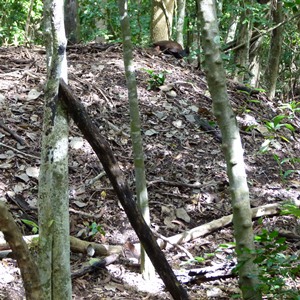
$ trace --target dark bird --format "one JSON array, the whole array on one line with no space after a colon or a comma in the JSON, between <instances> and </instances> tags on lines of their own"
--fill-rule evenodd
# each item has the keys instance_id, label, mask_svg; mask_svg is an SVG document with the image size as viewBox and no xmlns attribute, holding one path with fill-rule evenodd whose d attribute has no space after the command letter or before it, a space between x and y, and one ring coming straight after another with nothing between
<instances>
[{"instance_id":1,"label":"dark bird","mask_svg":"<svg viewBox=\"0 0 300 300\"><path fill-rule=\"evenodd\" d=\"M172 55L176 58L178 59L182 59L184 57L188 56L189 52L189 50L188 48L184 49L183 48L180 44L174 41L168 40L162 40L164 41L160 41L153 43L153 44L156 50L160 51L164 53Z\"/></svg>"}]
</instances>

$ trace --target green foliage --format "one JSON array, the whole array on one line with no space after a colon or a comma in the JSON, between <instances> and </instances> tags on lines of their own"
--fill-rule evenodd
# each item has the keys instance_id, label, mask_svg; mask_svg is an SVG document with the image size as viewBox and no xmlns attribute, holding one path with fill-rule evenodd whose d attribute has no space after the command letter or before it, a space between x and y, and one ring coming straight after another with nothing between
<instances>
[{"instance_id":1,"label":"green foliage","mask_svg":"<svg viewBox=\"0 0 300 300\"><path fill-rule=\"evenodd\" d=\"M143 0L144 1L129 1L130 3L129 8L129 12L131 23L131 32L132 40L134 44L144 45L148 43L149 42L150 30L149 32L151 13L150 15L151 7L151 1L147 1ZM148 12L149 13L144 13L144 12Z\"/></svg>"},{"instance_id":2,"label":"green foliage","mask_svg":"<svg viewBox=\"0 0 300 300\"><path fill-rule=\"evenodd\" d=\"M103 1L99 0L79 0L79 8L80 30L81 38L83 42L89 42L95 40L96 37L104 37L108 41L116 39L116 34L119 34L118 27L119 22L118 13L118 1L109 1L103 6ZM96 23L100 21L107 22L109 19L109 24L107 25L111 28L99 29Z\"/></svg>"},{"instance_id":3,"label":"green foliage","mask_svg":"<svg viewBox=\"0 0 300 300\"><path fill-rule=\"evenodd\" d=\"M281 109L285 109L291 111L292 115L292 117L295 117L296 113L299 113L300 111L300 102L294 101L290 101L292 102L282 104L280 107Z\"/></svg>"},{"instance_id":4,"label":"green foliage","mask_svg":"<svg viewBox=\"0 0 300 300\"><path fill-rule=\"evenodd\" d=\"M295 280L300 271L299 259L297 255L287 255L283 253L288 247L285 241L285 238L278 237L278 232L276 231L270 232L263 229L262 233L256 236L255 241L261 246L256 251L256 257L254 261L259 267L259 276L260 284L258 288L260 289L267 299L299 299L299 294L297 290L289 287L287 284L287 280Z\"/></svg>"},{"instance_id":5,"label":"green foliage","mask_svg":"<svg viewBox=\"0 0 300 300\"><path fill-rule=\"evenodd\" d=\"M285 114L281 114L276 116L270 121L265 121L265 126L268 131L270 135L266 139L262 145L260 149L261 153L265 153L270 150L271 146L280 147L276 139L279 138L285 142L289 142L289 139L285 135L281 134L281 129L286 128L293 134L295 130L294 126L286 122L282 122L286 119L293 120L296 116L296 115L300 110L300 102L292 101L293 102L283 104L280 108L283 109ZM279 169L279 173L280 177L283 182L287 180L290 175L299 171L297 168L296 164L300 162L300 157L288 157L281 159L277 154L273 154L273 157L276 162Z\"/></svg>"},{"instance_id":6,"label":"green foliage","mask_svg":"<svg viewBox=\"0 0 300 300\"><path fill-rule=\"evenodd\" d=\"M300 299L299 291L294 287L293 282L299 277L300 271L299 256L294 254L290 255L286 253L288 249L288 245L285 240L286 239L279 236L277 231L268 232L270 231L263 229L261 233L254 237L257 245L257 249L253 251L246 249L242 250L255 256L253 263L257 264L259 272L258 273L259 284L257 287L261 292L264 297L262 299L289 299L293 300ZM237 272L243 263L239 263L235 270ZM288 209L287 212L292 210ZM240 295L234 295L237 297Z\"/></svg>"},{"instance_id":7,"label":"green foliage","mask_svg":"<svg viewBox=\"0 0 300 300\"><path fill-rule=\"evenodd\" d=\"M101 225L96 223L96 222L89 223L88 221L84 221L83 223L84 227L77 233L77 237L80 237L84 239L93 239L96 235L101 234L99 235L105 236L106 233Z\"/></svg>"},{"instance_id":8,"label":"green foliage","mask_svg":"<svg viewBox=\"0 0 300 300\"><path fill-rule=\"evenodd\" d=\"M271 121L267 121L265 122L265 126L268 131L270 134L262 145L259 152L264 153L271 149L270 148L271 145L275 145L276 143L276 138L281 138L284 142L289 142L289 139L284 135L280 134L280 129L284 127L293 133L295 130L294 126L288 123L282 121L288 117L284 115L276 115Z\"/></svg>"},{"instance_id":9,"label":"green foliage","mask_svg":"<svg viewBox=\"0 0 300 300\"><path fill-rule=\"evenodd\" d=\"M295 169L295 163L299 162L300 160L300 158L285 158L281 160L280 159L278 155L274 154L273 153L273 157L275 161L276 161L279 168L280 178L281 176L282 181L285 181L289 175L298 171L298 170ZM294 167L294 169L290 169L286 170L283 169L283 164L285 164L288 163Z\"/></svg>"},{"instance_id":10,"label":"green foliage","mask_svg":"<svg viewBox=\"0 0 300 300\"><path fill-rule=\"evenodd\" d=\"M226 254L228 260L229 260L233 259L234 251L231 249L234 249L236 245L236 243L232 242L227 243L219 244L217 249L216 249L215 253L206 253L202 256L196 256L192 259L190 259L187 261L181 264L182 265L189 264L202 263L216 256L217 253L225 253L225 256Z\"/></svg>"},{"instance_id":11,"label":"green foliage","mask_svg":"<svg viewBox=\"0 0 300 300\"><path fill-rule=\"evenodd\" d=\"M145 71L150 75L150 79L148 81L148 85L147 89L150 90L156 90L165 83L167 71L164 71L159 73L155 73L155 71L150 69L144 69L144 71Z\"/></svg>"},{"instance_id":12,"label":"green foliage","mask_svg":"<svg viewBox=\"0 0 300 300\"><path fill-rule=\"evenodd\" d=\"M286 118L286 116L284 115L277 115L271 120L273 121L266 121L265 124L266 127L270 133L274 133L280 129L281 127L285 127L290 130L293 131L295 131L294 127L290 124L286 123L281 123L282 120Z\"/></svg>"},{"instance_id":13,"label":"green foliage","mask_svg":"<svg viewBox=\"0 0 300 300\"><path fill-rule=\"evenodd\" d=\"M196 256L193 258L183 262L180 264L181 266L188 265L200 264L215 256L215 253L205 253L205 255L203 256Z\"/></svg>"},{"instance_id":14,"label":"green foliage","mask_svg":"<svg viewBox=\"0 0 300 300\"><path fill-rule=\"evenodd\" d=\"M22 222L28 226L32 228L32 232L33 234L37 234L39 230L39 229L38 225L34 222L30 220L25 219L21 219Z\"/></svg>"},{"instance_id":15,"label":"green foliage","mask_svg":"<svg viewBox=\"0 0 300 300\"><path fill-rule=\"evenodd\" d=\"M269 134L266 138L260 149L260 153L267 153L271 148L271 146L280 147L278 143L277 138L279 138L285 142L290 142L288 138L280 132L282 128L288 129L293 135L296 130L293 125L283 120L293 120L296 116L296 115L300 110L300 102L293 101L288 103L283 104L280 108L284 110L284 114L280 114L276 116L270 121L265 121L265 126ZM299 171L296 166L296 163L299 163L300 158L296 157L290 157L281 159L277 154L273 154L273 157L277 164L279 168L279 173L283 182L292 174ZM288 165L289 167L287 170L284 166Z\"/></svg>"},{"instance_id":16,"label":"green foliage","mask_svg":"<svg viewBox=\"0 0 300 300\"><path fill-rule=\"evenodd\" d=\"M298 208L295 204L291 203L287 203L283 205L281 209L281 214L284 215L292 215L299 219L300 219L300 211L299 206Z\"/></svg>"},{"instance_id":17,"label":"green foliage","mask_svg":"<svg viewBox=\"0 0 300 300\"><path fill-rule=\"evenodd\" d=\"M102 226L98 224L95 222L94 222L90 225L89 226L89 237L93 237L98 233L102 234L100 235L105 235L105 231L103 230Z\"/></svg>"},{"instance_id":18,"label":"green foliage","mask_svg":"<svg viewBox=\"0 0 300 300\"><path fill-rule=\"evenodd\" d=\"M28 16L30 9L30 0L17 1L13 0L6 0L0 2L0 45L17 45L25 43L29 43L33 42L39 44L41 43L41 31L40 26L42 18L42 0L38 0L34 1L33 7L30 16ZM26 33L26 24L28 29Z\"/></svg>"},{"instance_id":19,"label":"green foliage","mask_svg":"<svg viewBox=\"0 0 300 300\"><path fill-rule=\"evenodd\" d=\"M120 28L118 1L108 0L106 3L101 0L79 0L79 13L81 36L82 42L89 42L94 40L98 37L101 37L110 42L120 41L120 37L121 33ZM150 24L150 14L145 14L144 11L150 11L151 2L147 1L129 1L129 11L131 26L131 32L133 43L138 44L145 44L148 40ZM101 21L105 24L104 28L100 29L96 26L99 21Z\"/></svg>"}]
</instances>

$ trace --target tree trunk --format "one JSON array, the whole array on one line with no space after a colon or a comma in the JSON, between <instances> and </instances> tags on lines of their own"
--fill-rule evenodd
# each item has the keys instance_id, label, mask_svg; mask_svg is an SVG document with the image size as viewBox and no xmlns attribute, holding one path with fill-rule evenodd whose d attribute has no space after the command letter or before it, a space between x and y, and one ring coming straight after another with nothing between
<instances>
[{"instance_id":1,"label":"tree trunk","mask_svg":"<svg viewBox=\"0 0 300 300\"><path fill-rule=\"evenodd\" d=\"M132 46L130 30L130 25L127 7L127 0L119 0L119 5L121 25L123 45L125 72L127 82L129 106L130 110L131 134L135 171L135 177L137 200L143 217L149 227L150 227L150 214L145 171L143 145L141 131L141 124L139 110L138 98L135 73L132 50L133 46ZM141 269L144 279L149 280L153 279L155 276L155 271L153 266L143 247L141 245Z\"/></svg>"},{"instance_id":2,"label":"tree trunk","mask_svg":"<svg viewBox=\"0 0 300 300\"><path fill-rule=\"evenodd\" d=\"M117 195L132 226L156 269L166 286L166 287L174 299L183 300L189 299L187 293L183 287L180 284L157 243L153 233L147 225L133 198L125 179L108 143L102 136L98 128L91 120L88 116L82 104L75 99L65 83L61 79L60 94L65 102L69 112L76 124L92 147L101 162L106 173Z\"/></svg>"},{"instance_id":3,"label":"tree trunk","mask_svg":"<svg viewBox=\"0 0 300 300\"><path fill-rule=\"evenodd\" d=\"M281 55L283 36L283 26L279 26L272 31L268 60L266 74L266 80L268 92L268 96L271 100L274 98L276 90L276 85L278 76L280 59ZM273 20L276 25L283 21L283 15L282 2L279 0L274 0L271 4L272 9L271 13L272 13Z\"/></svg>"},{"instance_id":4,"label":"tree trunk","mask_svg":"<svg viewBox=\"0 0 300 300\"><path fill-rule=\"evenodd\" d=\"M61 102L58 98L59 79L63 75L66 81L67 74L66 57L66 42L64 26L63 5L63 0L44 0L44 12L45 22L47 26L45 30L46 40L48 78L45 95L41 160L39 183L38 216L39 218L40 241L39 266L41 281L45 295L43 299L47 299L67 300L72 298L70 270L69 216L68 211L69 207L68 190L68 121L67 114Z\"/></svg>"},{"instance_id":5,"label":"tree trunk","mask_svg":"<svg viewBox=\"0 0 300 300\"><path fill-rule=\"evenodd\" d=\"M97 35L96 39L95 40L96 43L106 43L106 34L104 34L108 32L108 24L110 24L110 12L107 8L107 0L102 0L101 3L101 7L99 7L99 19L96 20L96 27L98 32L102 32L102 34ZM114 35L115 34L113 30L112 35Z\"/></svg>"},{"instance_id":6,"label":"tree trunk","mask_svg":"<svg viewBox=\"0 0 300 300\"><path fill-rule=\"evenodd\" d=\"M178 0L177 3L178 6L177 11L178 11L177 16L176 36L176 40L180 45L184 46L184 38L183 36L184 28L185 14L186 0Z\"/></svg>"},{"instance_id":7,"label":"tree trunk","mask_svg":"<svg viewBox=\"0 0 300 300\"><path fill-rule=\"evenodd\" d=\"M9 245L13 252L14 257L17 259L18 265L20 269L23 281L23 285L25 290L26 299L37 300L44 299L40 279L39 273L35 262L31 254L19 228L16 224L6 205L7 204L0 200L0 230L3 234L6 241Z\"/></svg>"},{"instance_id":8,"label":"tree trunk","mask_svg":"<svg viewBox=\"0 0 300 300\"><path fill-rule=\"evenodd\" d=\"M153 0L152 4L151 25L151 38L152 42L154 42L171 39L172 31L172 25L174 6L174 0Z\"/></svg>"},{"instance_id":9,"label":"tree trunk","mask_svg":"<svg viewBox=\"0 0 300 300\"><path fill-rule=\"evenodd\" d=\"M263 39L265 37L261 36L260 36L252 42L250 46L249 61L249 70L252 75L249 84L254 87L259 87L260 74L261 68L261 51ZM260 33L257 30L253 32L252 37L251 39ZM256 27L255 24L254 27Z\"/></svg>"},{"instance_id":10,"label":"tree trunk","mask_svg":"<svg viewBox=\"0 0 300 300\"><path fill-rule=\"evenodd\" d=\"M235 55L235 61L236 67L235 76L235 80L241 83L247 82L249 79L249 57L250 41L252 26L251 11L245 8L244 9L240 21L238 24L238 30L237 45L243 45L237 49L236 48ZM245 5L250 5L252 1L245 1Z\"/></svg>"},{"instance_id":11,"label":"tree trunk","mask_svg":"<svg viewBox=\"0 0 300 300\"><path fill-rule=\"evenodd\" d=\"M78 0L65 0L65 25L66 35L69 42L74 44L79 42L80 40L80 26L78 12Z\"/></svg>"},{"instance_id":12,"label":"tree trunk","mask_svg":"<svg viewBox=\"0 0 300 300\"><path fill-rule=\"evenodd\" d=\"M223 149L226 161L231 193L233 212L234 233L236 241L236 248L238 260L241 264L239 271L239 284L243 294L243 299L262 299L258 290L257 271L256 265L253 262L254 257L250 252L254 250L254 241L248 188L243 157L243 150L236 119L228 98L226 83L226 76L221 56L220 45L218 41L219 31L216 12L215 0L198 0L199 4L199 14L202 21L203 43L203 47L205 58L205 67L209 90L213 101L213 107L216 118L221 130L222 136Z\"/></svg>"}]
</instances>

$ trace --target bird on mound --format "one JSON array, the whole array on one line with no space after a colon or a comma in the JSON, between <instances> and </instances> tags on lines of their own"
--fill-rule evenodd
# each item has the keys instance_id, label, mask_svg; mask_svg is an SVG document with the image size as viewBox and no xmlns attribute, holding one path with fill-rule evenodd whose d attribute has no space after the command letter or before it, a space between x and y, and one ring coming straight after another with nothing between
<instances>
[{"instance_id":1,"label":"bird on mound","mask_svg":"<svg viewBox=\"0 0 300 300\"><path fill-rule=\"evenodd\" d=\"M184 57L188 56L189 52L189 50L188 48L184 49L183 48L180 44L174 41L168 40L164 40L162 41L154 42L153 45L157 51L160 51L166 54L168 54L172 55L176 58L178 59L182 59Z\"/></svg>"}]
</instances>

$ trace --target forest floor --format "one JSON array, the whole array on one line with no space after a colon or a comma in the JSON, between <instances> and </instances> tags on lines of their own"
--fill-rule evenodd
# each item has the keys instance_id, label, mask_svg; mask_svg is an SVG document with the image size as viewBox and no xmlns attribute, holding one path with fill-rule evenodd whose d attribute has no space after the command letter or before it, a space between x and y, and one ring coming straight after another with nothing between
<instances>
[{"instance_id":1,"label":"forest floor","mask_svg":"<svg viewBox=\"0 0 300 300\"><path fill-rule=\"evenodd\" d=\"M213 124L212 104L204 74L187 63L170 57L152 55L151 51L135 49L134 54L143 133L152 229L164 236L169 237L231 214L230 194L225 162L217 129L204 131L200 120L206 120ZM130 249L138 240L123 211L97 157L76 126L71 120L70 135L69 176L70 180L70 235L80 238L106 244L123 246L124 250L119 259L96 274L88 274L73 280L73 299L172 299L159 278L150 284L143 281L136 263L131 265L124 262ZM40 159L43 113L43 92L46 80L45 51L41 49L10 48L0 48L0 199L7 202L14 217L24 235L32 234L31 229L20 220L24 219L37 222L37 202L38 186L37 177ZM300 163L290 158L300 158L300 131L299 113L292 119L285 119L297 129L293 134L283 126L275 133L269 150L263 154L259 151L269 134L263 124L278 115L289 113L277 101L269 102L263 92L252 96L237 89L235 84L228 83L228 93L240 127L250 192L251 206L256 207L288 200L300 204ZM83 103L92 119L109 142L132 191L134 191L134 172L130 134L129 114L126 85L121 47L115 44L105 49L91 45L86 47L74 47L68 50L69 84L75 96ZM218 246L234 241L232 225L220 227L178 247L167 247L164 252L173 269L191 269L223 263L234 256L234 247L222 248ZM219 278L212 281L196 282L185 285L191 299L228 299L239 292L236 277L224 279ZM0 262L0 299L25 299L19 271L14 260L10 258L3 258ZM271 215L253 223L256 234L263 228L294 233L294 239L288 242L288 253L299 253L299 225L293 216ZM154 91L147 89L150 77L146 70L153 70L156 75L167 71L164 89ZM83 254L71 253L73 273L89 262L90 258ZM91 236L93 223L101 226L106 235L97 234ZM189 259L190 257L206 258L203 262ZM299 280L290 283L300 288ZM294 170L286 179L284 172ZM281 164L283 159L290 159Z\"/></svg>"}]
</instances>

